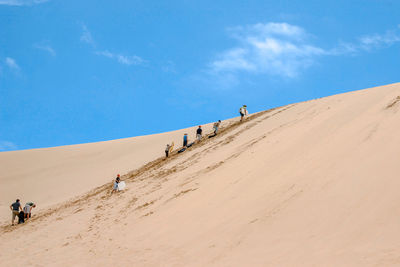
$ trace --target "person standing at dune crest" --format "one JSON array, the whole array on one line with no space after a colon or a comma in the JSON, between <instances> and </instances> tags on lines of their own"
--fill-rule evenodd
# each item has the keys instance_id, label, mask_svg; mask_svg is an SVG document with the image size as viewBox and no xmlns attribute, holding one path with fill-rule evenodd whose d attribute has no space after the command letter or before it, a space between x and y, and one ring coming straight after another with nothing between
<instances>
[{"instance_id":1,"label":"person standing at dune crest","mask_svg":"<svg viewBox=\"0 0 400 267\"><path fill-rule=\"evenodd\" d=\"M15 203L14 201L14 203L10 205L10 208L12 212L12 225L14 225L14 221L16 216L18 216L20 211L22 211L22 207L21 206L19 198L18 200L17 198Z\"/></svg>"},{"instance_id":2,"label":"person standing at dune crest","mask_svg":"<svg viewBox=\"0 0 400 267\"><path fill-rule=\"evenodd\" d=\"M240 121L243 121L245 115L248 115L247 107L248 106L244 105L239 109L239 112L241 117Z\"/></svg>"}]
</instances>

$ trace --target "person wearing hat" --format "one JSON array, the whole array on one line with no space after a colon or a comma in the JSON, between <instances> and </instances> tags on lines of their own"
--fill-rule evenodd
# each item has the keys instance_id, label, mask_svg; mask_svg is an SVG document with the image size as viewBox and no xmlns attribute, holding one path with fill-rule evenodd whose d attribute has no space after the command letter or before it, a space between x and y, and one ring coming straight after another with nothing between
<instances>
[{"instance_id":1,"label":"person wearing hat","mask_svg":"<svg viewBox=\"0 0 400 267\"><path fill-rule=\"evenodd\" d=\"M111 193L119 191L118 185L120 182L120 174L118 174L116 179L115 180L112 192Z\"/></svg>"},{"instance_id":2,"label":"person wearing hat","mask_svg":"<svg viewBox=\"0 0 400 267\"><path fill-rule=\"evenodd\" d=\"M18 200L17 198L15 203L14 201L14 203L10 205L10 208L12 212L12 225L14 225L14 223L15 217L19 215L20 209L22 212L22 208L21 206L19 198Z\"/></svg>"},{"instance_id":3,"label":"person wearing hat","mask_svg":"<svg viewBox=\"0 0 400 267\"><path fill-rule=\"evenodd\" d=\"M247 107L248 106L244 105L239 109L239 112L241 117L240 121L243 121L244 116L247 115Z\"/></svg>"}]
</instances>

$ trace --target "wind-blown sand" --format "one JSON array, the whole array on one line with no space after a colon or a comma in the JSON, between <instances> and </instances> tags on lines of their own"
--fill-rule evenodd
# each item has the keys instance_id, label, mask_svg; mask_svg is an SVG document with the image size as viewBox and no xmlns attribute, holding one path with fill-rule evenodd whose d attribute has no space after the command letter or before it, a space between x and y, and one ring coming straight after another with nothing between
<instances>
[{"instance_id":1,"label":"wind-blown sand","mask_svg":"<svg viewBox=\"0 0 400 267\"><path fill-rule=\"evenodd\" d=\"M162 159L165 144L173 140L180 145L183 131L193 134L195 128L168 133L99 143L34 150L0 153L0 199L4 224L0 230L0 266L396 266L400 265L400 166L399 162L400 140L400 83L290 105L259 113L240 124L236 119L223 122L223 130L217 137L208 139L185 152L166 160ZM9 206L17 196L24 201L36 201L41 208L27 224L11 227ZM128 190L110 196L111 180L119 171L127 183ZM209 125L205 132L212 131Z\"/></svg>"}]
</instances>

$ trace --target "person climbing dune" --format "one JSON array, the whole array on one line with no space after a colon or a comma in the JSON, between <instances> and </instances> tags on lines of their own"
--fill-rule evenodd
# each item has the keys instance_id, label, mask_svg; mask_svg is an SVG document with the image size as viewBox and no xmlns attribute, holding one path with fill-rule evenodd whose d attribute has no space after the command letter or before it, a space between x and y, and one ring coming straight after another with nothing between
<instances>
[{"instance_id":1,"label":"person climbing dune","mask_svg":"<svg viewBox=\"0 0 400 267\"><path fill-rule=\"evenodd\" d=\"M32 209L36 207L36 206L33 202L29 202L27 203L26 204L24 208L23 207L24 215L25 219L27 220L31 218L31 213Z\"/></svg>"},{"instance_id":2,"label":"person climbing dune","mask_svg":"<svg viewBox=\"0 0 400 267\"><path fill-rule=\"evenodd\" d=\"M14 223L15 217L19 216L20 211L22 211L22 207L21 206L19 198L18 200L17 198L15 203L14 201L14 203L10 205L10 208L12 212L12 225L14 225Z\"/></svg>"},{"instance_id":3,"label":"person climbing dune","mask_svg":"<svg viewBox=\"0 0 400 267\"><path fill-rule=\"evenodd\" d=\"M120 182L120 174L118 174L116 179L115 180L113 187L113 189L111 193L118 192L119 190L118 186Z\"/></svg>"},{"instance_id":4,"label":"person climbing dune","mask_svg":"<svg viewBox=\"0 0 400 267\"><path fill-rule=\"evenodd\" d=\"M166 157L167 159L169 155L170 147L171 147L170 144L167 144L165 150Z\"/></svg>"},{"instance_id":5,"label":"person climbing dune","mask_svg":"<svg viewBox=\"0 0 400 267\"><path fill-rule=\"evenodd\" d=\"M214 135L217 135L218 130L221 123L221 120L218 120L218 121L214 123L213 127L214 131Z\"/></svg>"},{"instance_id":6,"label":"person climbing dune","mask_svg":"<svg viewBox=\"0 0 400 267\"><path fill-rule=\"evenodd\" d=\"M248 114L247 110L247 106L245 105L243 105L239 110L240 115L241 117L240 121L242 122L244 118L244 116Z\"/></svg>"},{"instance_id":7,"label":"person climbing dune","mask_svg":"<svg viewBox=\"0 0 400 267\"><path fill-rule=\"evenodd\" d=\"M209 138L215 137L217 135L219 127L221 123L221 120L219 120L213 124L213 129L214 131L212 135L209 135Z\"/></svg>"},{"instance_id":8,"label":"person climbing dune","mask_svg":"<svg viewBox=\"0 0 400 267\"><path fill-rule=\"evenodd\" d=\"M186 132L183 137L183 147L187 147L188 143L188 135Z\"/></svg>"},{"instance_id":9,"label":"person climbing dune","mask_svg":"<svg viewBox=\"0 0 400 267\"><path fill-rule=\"evenodd\" d=\"M202 135L202 130L201 126L198 126L198 129L196 131L196 135L197 141L201 141Z\"/></svg>"}]
</instances>

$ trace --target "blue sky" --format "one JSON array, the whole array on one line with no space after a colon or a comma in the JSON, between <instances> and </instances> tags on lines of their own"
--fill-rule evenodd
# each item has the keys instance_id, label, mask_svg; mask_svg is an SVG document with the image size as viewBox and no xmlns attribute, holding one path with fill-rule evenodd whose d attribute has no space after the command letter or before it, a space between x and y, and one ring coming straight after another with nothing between
<instances>
[{"instance_id":1,"label":"blue sky","mask_svg":"<svg viewBox=\"0 0 400 267\"><path fill-rule=\"evenodd\" d=\"M100 141L163 132L236 116L241 105L246 103L251 113L286 104L354 90L397 82L400 71L400 2L395 0L331 1L309 0L251 1L187 1L133 1L0 0L0 151L36 148Z\"/></svg>"}]
</instances>

